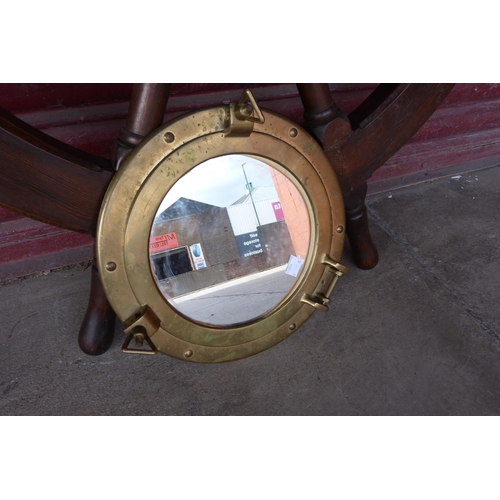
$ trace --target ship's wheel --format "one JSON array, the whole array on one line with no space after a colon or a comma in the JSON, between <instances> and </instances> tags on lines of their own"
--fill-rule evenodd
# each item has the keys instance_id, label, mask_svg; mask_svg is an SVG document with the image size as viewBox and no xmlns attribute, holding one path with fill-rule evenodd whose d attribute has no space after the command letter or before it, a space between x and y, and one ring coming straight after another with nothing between
<instances>
[{"instance_id":1,"label":"ship's wheel","mask_svg":"<svg viewBox=\"0 0 500 500\"><path fill-rule=\"evenodd\" d=\"M259 109L250 92L244 93L239 103L193 113L171 124L162 125L171 84L134 84L125 126L116 139L112 158L107 160L90 155L50 137L0 108L0 205L24 215L53 225L99 237L97 249L103 256L93 268L89 306L79 334L80 347L88 354L101 354L109 348L113 338L115 313L108 301L108 297L128 330L124 351L161 351L189 361L216 362L247 356L273 345L294 331L314 309L326 310L334 284L346 269L339 263L344 233L348 236L356 266L368 270L377 264L378 254L370 236L365 205L366 183L370 176L404 145L427 120L452 89L453 84L382 84L348 116L334 102L327 84L297 84L304 109L304 125L300 127L284 117ZM159 204L178 179L213 157L245 155L253 161L262 161L293 185L307 208L309 225L308 247L294 281L276 303L235 323L223 319L213 324L183 311L154 280L154 266L148 261L147 240L152 237L151 229ZM112 259L108 240L114 233L126 235L116 244L140 252L139 265L127 251ZM137 242L131 234L131 220L138 227L139 214L146 211L148 220L146 229L138 230L144 240ZM117 275L131 287L124 292L131 300L121 299L113 288ZM165 177L166 168L173 170L175 153L183 158L174 177ZM117 232L109 224L110 212L118 219ZM144 287L137 276L149 273L150 279ZM166 191L158 194L153 187L161 182ZM148 192L154 206L149 208L143 194ZM129 347L131 341L144 345L146 349ZM205 147L207 154L189 156ZM120 219L117 207L121 207L127 215ZM172 325L173 333L157 334L168 329ZM266 241L263 229L262 235L253 239ZM139 272L130 271L137 264ZM144 164L145 154L150 161Z\"/></svg>"}]
</instances>

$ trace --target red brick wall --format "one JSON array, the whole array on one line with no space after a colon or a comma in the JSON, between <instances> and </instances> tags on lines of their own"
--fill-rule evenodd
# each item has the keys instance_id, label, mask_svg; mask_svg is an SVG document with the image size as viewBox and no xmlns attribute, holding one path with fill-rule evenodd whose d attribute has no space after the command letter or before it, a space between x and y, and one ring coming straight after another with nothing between
<instances>
[{"instance_id":1,"label":"red brick wall","mask_svg":"<svg viewBox=\"0 0 500 500\"><path fill-rule=\"evenodd\" d=\"M273 179L282 207L296 256L304 259L308 250L310 234L310 227L309 218L306 206L302 197L297 189L289 179L275 169L270 169L272 174Z\"/></svg>"}]
</instances>

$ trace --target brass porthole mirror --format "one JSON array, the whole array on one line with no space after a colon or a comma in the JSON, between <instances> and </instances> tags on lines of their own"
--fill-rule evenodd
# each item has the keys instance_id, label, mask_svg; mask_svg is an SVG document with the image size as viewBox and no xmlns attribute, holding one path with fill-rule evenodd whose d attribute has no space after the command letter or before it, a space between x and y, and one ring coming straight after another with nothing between
<instances>
[{"instance_id":1,"label":"brass porthole mirror","mask_svg":"<svg viewBox=\"0 0 500 500\"><path fill-rule=\"evenodd\" d=\"M344 209L340 187L330 163L319 144L302 128L272 111L260 109L248 89L237 103L205 110L182 116L161 127L144 140L127 158L109 186L100 213L96 241L98 268L108 300L125 326L126 339L122 351L149 354L161 352L180 359L196 362L221 362L243 358L271 347L295 331L315 310L328 311L331 293L338 279L347 270L340 262L344 240Z\"/></svg>"}]
</instances>

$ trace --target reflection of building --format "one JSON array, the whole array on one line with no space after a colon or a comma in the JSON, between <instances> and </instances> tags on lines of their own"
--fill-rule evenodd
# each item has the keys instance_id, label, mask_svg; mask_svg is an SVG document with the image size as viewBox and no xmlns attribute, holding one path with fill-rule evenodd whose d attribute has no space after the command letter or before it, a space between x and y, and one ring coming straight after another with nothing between
<instances>
[{"instance_id":1,"label":"reflection of building","mask_svg":"<svg viewBox=\"0 0 500 500\"><path fill-rule=\"evenodd\" d=\"M158 280L169 279L165 285L170 285L173 295L178 295L228 280L223 265L238 258L239 254L228 217L226 209L198 202L184 198L180 199L164 211L156 218L152 229L150 243L150 254L153 270ZM169 235L175 236L175 246L155 248L158 239ZM189 248L197 244L200 251L200 256L195 255ZM196 266L196 260L201 258L202 253L205 266Z\"/></svg>"},{"instance_id":2,"label":"reflection of building","mask_svg":"<svg viewBox=\"0 0 500 500\"><path fill-rule=\"evenodd\" d=\"M286 221L291 239L293 244L295 256L302 258L306 257L309 245L310 237L310 226L308 212L303 198L293 183L284 175L275 169L270 169L274 184L280 199L284 217Z\"/></svg>"},{"instance_id":3,"label":"reflection of building","mask_svg":"<svg viewBox=\"0 0 500 500\"><path fill-rule=\"evenodd\" d=\"M271 188L254 188L252 192L256 209L248 201L248 194L226 209L182 198L158 215L153 225L150 241L150 254L153 270L158 280L162 281L163 291L174 296L186 293L231 279L287 263L293 248L288 231L279 206L280 202L275 189ZM257 224L257 215L261 225Z\"/></svg>"},{"instance_id":4,"label":"reflection of building","mask_svg":"<svg viewBox=\"0 0 500 500\"><path fill-rule=\"evenodd\" d=\"M227 208L228 214L241 256L255 255L267 252L267 258L271 260L280 260L282 254L286 253L288 257L293 252L289 232L281 208L281 204L274 186L253 188L250 184L250 191Z\"/></svg>"}]
</instances>

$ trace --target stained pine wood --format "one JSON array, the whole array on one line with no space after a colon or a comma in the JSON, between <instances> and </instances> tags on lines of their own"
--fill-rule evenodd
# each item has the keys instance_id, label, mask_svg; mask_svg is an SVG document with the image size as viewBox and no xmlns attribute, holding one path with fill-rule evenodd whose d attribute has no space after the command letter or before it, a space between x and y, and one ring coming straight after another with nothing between
<instances>
[{"instance_id":1,"label":"stained pine wood","mask_svg":"<svg viewBox=\"0 0 500 500\"><path fill-rule=\"evenodd\" d=\"M454 85L446 84L397 84L381 85L366 99L347 116L336 104L326 84L299 84L298 88L304 108L304 125L317 139L322 145L340 181L346 206L346 229L351 245L354 260L359 268L370 269L378 263L378 254L370 236L365 204L364 202L367 190L366 182L376 170L382 166L385 161L395 154L428 119L451 90Z\"/></svg>"},{"instance_id":2,"label":"stained pine wood","mask_svg":"<svg viewBox=\"0 0 500 500\"><path fill-rule=\"evenodd\" d=\"M116 316L107 299L102 285L98 271L94 263L92 266L90 294L88 306L78 336L78 342L81 350L89 355L100 355L107 351L113 342Z\"/></svg>"},{"instance_id":3,"label":"stained pine wood","mask_svg":"<svg viewBox=\"0 0 500 500\"><path fill-rule=\"evenodd\" d=\"M453 88L453 84L401 84L373 111L365 118L341 148L342 156L344 160L351 189L355 189L370 178L372 174L390 158L418 131L434 112Z\"/></svg>"},{"instance_id":4,"label":"stained pine wood","mask_svg":"<svg viewBox=\"0 0 500 500\"><path fill-rule=\"evenodd\" d=\"M0 203L3 207L43 222L56 226L93 235L95 231L100 206L106 189L112 177L109 161L89 155L56 140L25 124L12 115L0 109Z\"/></svg>"}]
</instances>

